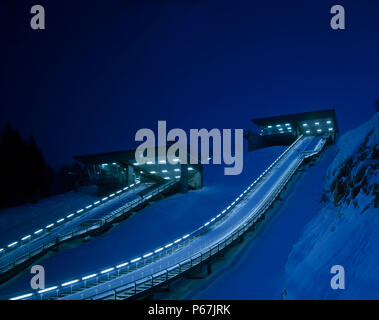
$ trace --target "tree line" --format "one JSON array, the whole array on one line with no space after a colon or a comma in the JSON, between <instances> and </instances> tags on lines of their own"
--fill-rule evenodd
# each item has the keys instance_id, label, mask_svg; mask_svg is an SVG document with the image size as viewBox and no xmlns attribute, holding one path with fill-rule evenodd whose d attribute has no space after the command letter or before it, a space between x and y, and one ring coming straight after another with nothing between
<instances>
[{"instance_id":1,"label":"tree line","mask_svg":"<svg viewBox=\"0 0 379 320\"><path fill-rule=\"evenodd\" d=\"M68 164L53 168L46 162L42 152L38 147L32 134L28 139L24 140L18 131L14 129L9 123L0 135L0 181L1 185L0 200L0 209L21 204L28 202L36 202L40 199L53 195L66 192L73 189L77 190L79 186L86 184L88 178L84 169L78 163Z\"/></svg>"}]
</instances>

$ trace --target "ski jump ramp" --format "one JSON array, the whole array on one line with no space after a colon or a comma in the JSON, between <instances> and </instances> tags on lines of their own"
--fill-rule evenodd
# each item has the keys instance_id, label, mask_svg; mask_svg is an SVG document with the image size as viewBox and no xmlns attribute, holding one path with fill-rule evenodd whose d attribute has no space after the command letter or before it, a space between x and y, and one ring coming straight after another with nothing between
<instances>
[{"instance_id":1,"label":"ski jump ramp","mask_svg":"<svg viewBox=\"0 0 379 320\"><path fill-rule=\"evenodd\" d=\"M158 248L152 248L153 250L142 255L96 271L89 272L51 287L32 293L25 293L11 299L62 299L66 300L101 299L126 299L135 297L178 277L215 256L239 238L254 225L271 206L278 197L280 193L305 159L317 155L323 148L330 136L305 136L301 135L254 181L224 210L194 231Z\"/></svg>"}]
</instances>

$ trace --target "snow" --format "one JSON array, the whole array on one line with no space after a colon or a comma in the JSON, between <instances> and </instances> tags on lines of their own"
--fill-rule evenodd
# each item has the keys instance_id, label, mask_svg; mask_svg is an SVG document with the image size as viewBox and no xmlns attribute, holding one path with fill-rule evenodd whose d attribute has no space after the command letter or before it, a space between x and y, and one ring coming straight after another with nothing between
<instances>
[{"instance_id":1,"label":"snow","mask_svg":"<svg viewBox=\"0 0 379 320\"><path fill-rule=\"evenodd\" d=\"M123 261L148 252L169 241L191 231L218 213L239 194L242 189L249 185L286 147L274 147L253 152L247 155L244 162L244 170L240 176L224 176L222 165L209 165L204 168L204 189L192 191L186 194L177 194L155 203L121 223L104 235L93 239L69 250L62 250L37 263L44 265L46 272L46 286L52 285L69 278ZM18 292L29 291L30 275L27 270L22 276L0 290L0 295L4 296Z\"/></svg>"},{"instance_id":2,"label":"snow","mask_svg":"<svg viewBox=\"0 0 379 320\"><path fill-rule=\"evenodd\" d=\"M288 299L379 299L379 220L378 209L374 206L375 198L374 184L378 185L378 174L377 159L369 157L378 145L379 125L379 114L376 114L371 120L357 128L345 134L338 143L338 152L328 171L328 178L325 183L325 197L330 200L309 223L304 232L293 248L287 263L282 286L283 298ZM340 265L344 267L345 273L345 289L333 290L330 285L330 281L333 276L330 272L332 265ZM338 189L335 184L346 186L339 192L335 198ZM358 186L358 194L354 196L352 192ZM364 174L360 177L358 173L362 167ZM362 183L362 179L367 179Z\"/></svg>"},{"instance_id":3,"label":"snow","mask_svg":"<svg viewBox=\"0 0 379 320\"><path fill-rule=\"evenodd\" d=\"M100 199L93 195L96 191L92 188L84 187L86 188L81 188L79 192L72 191L62 194L43 199L34 204L30 203L15 207L11 207L6 209L0 210L0 248L6 247L10 243L13 241L19 241L21 237L29 234L40 228L44 227L48 224L55 221L60 218L98 200Z\"/></svg>"}]
</instances>

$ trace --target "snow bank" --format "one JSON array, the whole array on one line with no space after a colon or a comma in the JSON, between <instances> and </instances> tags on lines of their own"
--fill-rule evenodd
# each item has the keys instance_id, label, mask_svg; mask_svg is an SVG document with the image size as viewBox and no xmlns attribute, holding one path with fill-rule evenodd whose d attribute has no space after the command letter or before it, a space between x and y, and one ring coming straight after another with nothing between
<instances>
[{"instance_id":1,"label":"snow bank","mask_svg":"<svg viewBox=\"0 0 379 320\"><path fill-rule=\"evenodd\" d=\"M379 114L376 114L371 120L341 137L338 143L338 152L328 171L323 196L324 208L308 224L303 234L294 246L288 259L286 266L282 288L282 298L287 299L379 299L379 249L378 178L378 156ZM330 281L333 276L330 272L332 265L343 265L345 272L345 289L333 290L330 285Z\"/></svg>"}]
</instances>

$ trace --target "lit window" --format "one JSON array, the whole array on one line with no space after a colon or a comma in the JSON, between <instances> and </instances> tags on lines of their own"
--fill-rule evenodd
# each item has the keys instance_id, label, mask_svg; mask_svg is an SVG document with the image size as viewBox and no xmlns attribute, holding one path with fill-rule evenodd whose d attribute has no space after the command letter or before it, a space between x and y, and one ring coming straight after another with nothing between
<instances>
[{"instance_id":1,"label":"lit window","mask_svg":"<svg viewBox=\"0 0 379 320\"><path fill-rule=\"evenodd\" d=\"M309 134L310 132L310 130L306 130L306 133Z\"/></svg>"},{"instance_id":2,"label":"lit window","mask_svg":"<svg viewBox=\"0 0 379 320\"><path fill-rule=\"evenodd\" d=\"M329 131L333 131L333 128L328 128Z\"/></svg>"},{"instance_id":3,"label":"lit window","mask_svg":"<svg viewBox=\"0 0 379 320\"><path fill-rule=\"evenodd\" d=\"M162 170L162 173L167 173L169 171L165 170Z\"/></svg>"},{"instance_id":4,"label":"lit window","mask_svg":"<svg viewBox=\"0 0 379 320\"><path fill-rule=\"evenodd\" d=\"M290 126L290 124L288 123L286 123L285 126Z\"/></svg>"},{"instance_id":5,"label":"lit window","mask_svg":"<svg viewBox=\"0 0 379 320\"><path fill-rule=\"evenodd\" d=\"M315 122L315 125L319 125L320 123L319 122Z\"/></svg>"},{"instance_id":6,"label":"lit window","mask_svg":"<svg viewBox=\"0 0 379 320\"><path fill-rule=\"evenodd\" d=\"M331 124L331 121L329 120L325 123L330 124Z\"/></svg>"},{"instance_id":7,"label":"lit window","mask_svg":"<svg viewBox=\"0 0 379 320\"><path fill-rule=\"evenodd\" d=\"M321 129L317 129L317 132L321 132L322 130Z\"/></svg>"},{"instance_id":8,"label":"lit window","mask_svg":"<svg viewBox=\"0 0 379 320\"><path fill-rule=\"evenodd\" d=\"M281 127L281 125L279 124L277 124L276 127Z\"/></svg>"},{"instance_id":9,"label":"lit window","mask_svg":"<svg viewBox=\"0 0 379 320\"><path fill-rule=\"evenodd\" d=\"M308 126L308 124L306 123L304 123L303 126L304 127Z\"/></svg>"},{"instance_id":10,"label":"lit window","mask_svg":"<svg viewBox=\"0 0 379 320\"><path fill-rule=\"evenodd\" d=\"M272 128L272 126L270 125L266 128Z\"/></svg>"}]
</instances>

